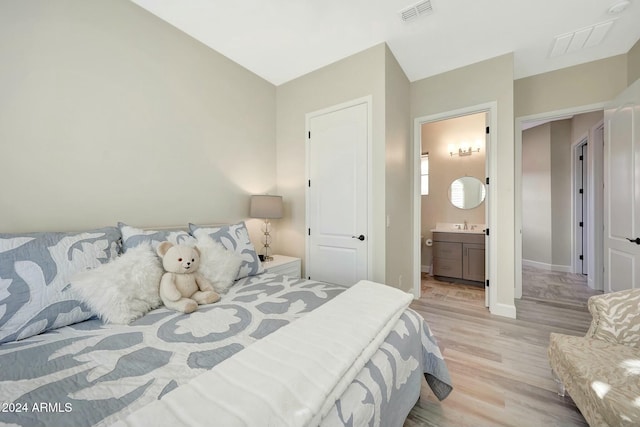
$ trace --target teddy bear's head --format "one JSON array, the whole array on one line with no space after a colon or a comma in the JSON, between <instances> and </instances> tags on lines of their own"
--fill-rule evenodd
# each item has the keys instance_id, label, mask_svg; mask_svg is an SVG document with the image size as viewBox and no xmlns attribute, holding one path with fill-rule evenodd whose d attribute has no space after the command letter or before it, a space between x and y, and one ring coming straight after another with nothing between
<instances>
[{"instance_id":1,"label":"teddy bear's head","mask_svg":"<svg viewBox=\"0 0 640 427\"><path fill-rule=\"evenodd\" d=\"M196 272L198 268L200 260L200 252L197 247L192 247L184 245L175 245L170 242L166 241L160 244L157 249L157 253L162 259L164 269L168 272L180 274L187 274Z\"/></svg>"}]
</instances>

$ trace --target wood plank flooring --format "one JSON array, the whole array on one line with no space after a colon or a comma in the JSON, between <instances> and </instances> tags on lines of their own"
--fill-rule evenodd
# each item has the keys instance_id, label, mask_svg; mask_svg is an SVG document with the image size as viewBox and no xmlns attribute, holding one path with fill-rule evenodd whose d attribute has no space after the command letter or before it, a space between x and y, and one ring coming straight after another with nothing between
<instances>
[{"instance_id":1,"label":"wood plank flooring","mask_svg":"<svg viewBox=\"0 0 640 427\"><path fill-rule=\"evenodd\" d=\"M581 276L571 277L527 268L527 278L523 285L523 299L516 302L517 320L491 315L484 306L484 289L472 286L437 282L425 275L422 282L422 297L412 303L412 307L424 317L437 339L450 371L454 389L448 398L439 403L424 381L420 399L407 418L404 427L430 426L444 427L453 426L504 426L531 427L546 426L588 426L569 396L558 397L548 362L547 349L551 331L574 335L584 335L588 328L591 318L586 308L586 299L591 293L585 290L586 284ZM573 295L563 289L562 293L566 298L546 300L560 294L558 290L550 289L567 281L577 288ZM537 284L530 288L530 296L526 296L527 282Z\"/></svg>"}]
</instances>

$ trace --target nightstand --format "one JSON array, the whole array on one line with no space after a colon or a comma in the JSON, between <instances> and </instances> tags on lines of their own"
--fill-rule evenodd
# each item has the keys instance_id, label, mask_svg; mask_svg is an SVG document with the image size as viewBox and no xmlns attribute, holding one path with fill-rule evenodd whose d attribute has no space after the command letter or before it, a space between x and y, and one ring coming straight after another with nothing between
<instances>
[{"instance_id":1,"label":"nightstand","mask_svg":"<svg viewBox=\"0 0 640 427\"><path fill-rule=\"evenodd\" d=\"M299 278L301 277L301 259L299 258L280 255L273 255L273 261L263 262L264 272L285 275L290 277Z\"/></svg>"}]
</instances>

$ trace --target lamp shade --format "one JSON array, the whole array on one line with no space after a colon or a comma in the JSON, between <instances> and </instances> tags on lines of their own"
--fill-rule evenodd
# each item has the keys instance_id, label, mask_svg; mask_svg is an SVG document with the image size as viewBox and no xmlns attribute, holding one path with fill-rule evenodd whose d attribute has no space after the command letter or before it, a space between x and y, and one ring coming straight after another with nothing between
<instances>
[{"instance_id":1,"label":"lamp shade","mask_svg":"<svg viewBox=\"0 0 640 427\"><path fill-rule=\"evenodd\" d=\"M283 218L283 207L282 196L270 195L251 195L250 210L250 217L254 218L273 219Z\"/></svg>"}]
</instances>

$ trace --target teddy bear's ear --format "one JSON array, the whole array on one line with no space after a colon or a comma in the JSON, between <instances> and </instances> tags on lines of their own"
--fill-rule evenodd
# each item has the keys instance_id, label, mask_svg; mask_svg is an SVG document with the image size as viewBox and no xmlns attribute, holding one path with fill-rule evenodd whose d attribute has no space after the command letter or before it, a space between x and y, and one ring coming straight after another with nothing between
<instances>
[{"instance_id":1,"label":"teddy bear's ear","mask_svg":"<svg viewBox=\"0 0 640 427\"><path fill-rule=\"evenodd\" d=\"M198 254L198 257L201 257L201 252L197 246L195 246L193 247L194 251Z\"/></svg>"},{"instance_id":2,"label":"teddy bear's ear","mask_svg":"<svg viewBox=\"0 0 640 427\"><path fill-rule=\"evenodd\" d=\"M157 253L160 257L164 257L164 256L171 247L173 247L173 245L172 243L168 241L161 242L157 249Z\"/></svg>"}]
</instances>

